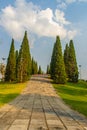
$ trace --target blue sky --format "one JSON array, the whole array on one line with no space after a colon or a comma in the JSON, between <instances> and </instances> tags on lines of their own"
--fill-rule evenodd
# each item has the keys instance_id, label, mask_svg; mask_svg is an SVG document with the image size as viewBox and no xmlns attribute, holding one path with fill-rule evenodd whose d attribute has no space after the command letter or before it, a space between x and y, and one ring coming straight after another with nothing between
<instances>
[{"instance_id":1,"label":"blue sky","mask_svg":"<svg viewBox=\"0 0 87 130\"><path fill-rule=\"evenodd\" d=\"M15 40L15 49L19 49L21 44L25 29L26 31L27 29L30 46L31 53L33 57L37 60L39 65L41 65L43 70L45 71L46 69L47 64L49 64L52 51L56 36L57 35L59 35L61 39L62 46L62 50L64 50L65 44L69 43L70 39L73 39L76 52L77 59L77 63L82 65L81 69L81 73L82 77L83 78L87 79L87 61L85 57L87 54L87 26L87 0L0 0L0 62L2 62L2 57L8 57L8 54L11 42L12 36Z\"/></svg>"}]
</instances>

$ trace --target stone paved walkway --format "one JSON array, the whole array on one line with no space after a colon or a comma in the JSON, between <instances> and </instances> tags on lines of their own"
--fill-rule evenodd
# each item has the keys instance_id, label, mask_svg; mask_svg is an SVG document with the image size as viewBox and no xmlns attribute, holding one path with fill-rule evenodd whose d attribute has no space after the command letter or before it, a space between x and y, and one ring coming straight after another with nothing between
<instances>
[{"instance_id":1,"label":"stone paved walkway","mask_svg":"<svg viewBox=\"0 0 87 130\"><path fill-rule=\"evenodd\" d=\"M52 86L50 82L50 80L45 77L41 76L36 76L32 77L24 91L22 92L20 96L19 96L14 100L10 103L6 105L0 109L0 130L87 130L87 119L83 116L72 110L67 106L66 106L60 98L60 97L57 96L55 91Z\"/></svg>"}]
</instances>

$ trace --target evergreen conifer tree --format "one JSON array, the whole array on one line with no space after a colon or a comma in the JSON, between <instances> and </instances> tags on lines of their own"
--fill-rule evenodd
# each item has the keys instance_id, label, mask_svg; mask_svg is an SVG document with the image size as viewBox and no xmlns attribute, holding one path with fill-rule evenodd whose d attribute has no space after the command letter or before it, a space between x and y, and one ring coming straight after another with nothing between
<instances>
[{"instance_id":1,"label":"evergreen conifer tree","mask_svg":"<svg viewBox=\"0 0 87 130\"><path fill-rule=\"evenodd\" d=\"M41 66L39 66L38 74L42 74Z\"/></svg>"},{"instance_id":2,"label":"evergreen conifer tree","mask_svg":"<svg viewBox=\"0 0 87 130\"><path fill-rule=\"evenodd\" d=\"M23 69L22 56L22 45L19 51L18 59L17 70L17 81L19 82L23 82Z\"/></svg>"},{"instance_id":3,"label":"evergreen conifer tree","mask_svg":"<svg viewBox=\"0 0 87 130\"><path fill-rule=\"evenodd\" d=\"M5 76L5 81L11 81L9 82L14 81L16 80L16 76L15 72L16 64L15 52L14 43L14 39L12 39L11 45L8 58L7 61L6 69Z\"/></svg>"},{"instance_id":4,"label":"evergreen conifer tree","mask_svg":"<svg viewBox=\"0 0 87 130\"><path fill-rule=\"evenodd\" d=\"M51 66L47 65L47 69L46 73L49 74L50 74L50 67Z\"/></svg>"},{"instance_id":5,"label":"evergreen conifer tree","mask_svg":"<svg viewBox=\"0 0 87 130\"><path fill-rule=\"evenodd\" d=\"M68 44L66 44L64 52L64 60L65 68L67 77L68 79L68 62L69 50Z\"/></svg>"},{"instance_id":6,"label":"evergreen conifer tree","mask_svg":"<svg viewBox=\"0 0 87 130\"><path fill-rule=\"evenodd\" d=\"M32 74L38 74L38 65L36 61L32 58L32 66L31 64L32 68L31 66L32 70Z\"/></svg>"},{"instance_id":7,"label":"evergreen conifer tree","mask_svg":"<svg viewBox=\"0 0 87 130\"><path fill-rule=\"evenodd\" d=\"M35 74L38 74L38 65L36 61L35 62Z\"/></svg>"},{"instance_id":8,"label":"evergreen conifer tree","mask_svg":"<svg viewBox=\"0 0 87 130\"><path fill-rule=\"evenodd\" d=\"M15 53L16 59L16 81L18 77L17 78L18 68L18 51L17 49Z\"/></svg>"},{"instance_id":9,"label":"evergreen conifer tree","mask_svg":"<svg viewBox=\"0 0 87 130\"><path fill-rule=\"evenodd\" d=\"M55 57L55 52L56 48L56 44L55 42L53 49L51 60L50 67L50 71L51 77L53 80L54 77L54 73L55 75L54 70L55 65L54 67Z\"/></svg>"},{"instance_id":10,"label":"evergreen conifer tree","mask_svg":"<svg viewBox=\"0 0 87 130\"><path fill-rule=\"evenodd\" d=\"M30 53L29 44L27 36L27 31L25 31L24 37L22 43L19 53L18 62L18 81L21 82L27 81L29 79L31 72L31 57Z\"/></svg>"},{"instance_id":11,"label":"evergreen conifer tree","mask_svg":"<svg viewBox=\"0 0 87 130\"><path fill-rule=\"evenodd\" d=\"M68 73L69 81L74 82L78 82L78 69L77 64L75 51L74 47L73 40L70 40L69 47L68 61Z\"/></svg>"},{"instance_id":12,"label":"evergreen conifer tree","mask_svg":"<svg viewBox=\"0 0 87 130\"><path fill-rule=\"evenodd\" d=\"M62 51L61 44L59 36L57 36L56 39L56 43L54 45L53 52L51 60L51 73L52 75L51 76L53 79L55 83L59 83L62 84L66 83L66 76L64 62L62 54Z\"/></svg>"},{"instance_id":13,"label":"evergreen conifer tree","mask_svg":"<svg viewBox=\"0 0 87 130\"><path fill-rule=\"evenodd\" d=\"M31 74L34 74L34 60L32 56L31 68Z\"/></svg>"}]
</instances>

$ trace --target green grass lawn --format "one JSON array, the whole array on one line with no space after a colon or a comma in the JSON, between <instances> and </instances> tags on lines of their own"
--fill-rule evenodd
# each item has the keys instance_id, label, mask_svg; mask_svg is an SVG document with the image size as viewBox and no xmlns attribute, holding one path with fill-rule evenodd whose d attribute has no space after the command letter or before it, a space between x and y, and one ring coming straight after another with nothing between
<instances>
[{"instance_id":1,"label":"green grass lawn","mask_svg":"<svg viewBox=\"0 0 87 130\"><path fill-rule=\"evenodd\" d=\"M5 104L9 102L19 95L23 89L24 88L26 87L26 83L19 83L15 84L5 83L0 83L0 107Z\"/></svg>"},{"instance_id":2,"label":"green grass lawn","mask_svg":"<svg viewBox=\"0 0 87 130\"><path fill-rule=\"evenodd\" d=\"M87 115L87 82L83 81L79 81L78 83L68 83L65 85L53 84L54 88L58 91L57 92L60 96L66 103L67 104L72 108L75 110L76 110L81 113L85 115L86 117Z\"/></svg>"}]
</instances>

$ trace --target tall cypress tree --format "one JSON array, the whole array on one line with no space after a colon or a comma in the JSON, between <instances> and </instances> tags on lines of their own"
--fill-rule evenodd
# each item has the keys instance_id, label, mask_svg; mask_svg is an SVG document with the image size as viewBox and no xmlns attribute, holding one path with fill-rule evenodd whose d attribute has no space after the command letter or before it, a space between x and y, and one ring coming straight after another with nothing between
<instances>
[{"instance_id":1,"label":"tall cypress tree","mask_svg":"<svg viewBox=\"0 0 87 130\"><path fill-rule=\"evenodd\" d=\"M32 60L31 64L32 62L31 67L31 74L34 74L34 60L32 56Z\"/></svg>"},{"instance_id":2,"label":"tall cypress tree","mask_svg":"<svg viewBox=\"0 0 87 130\"><path fill-rule=\"evenodd\" d=\"M54 67L55 57L55 52L56 48L56 44L55 42L53 49L51 60L50 67L50 71L51 77L53 80L54 77L54 73L55 75L54 70L55 65Z\"/></svg>"},{"instance_id":3,"label":"tall cypress tree","mask_svg":"<svg viewBox=\"0 0 87 130\"><path fill-rule=\"evenodd\" d=\"M53 79L55 83L61 83L59 84L66 83L66 76L64 62L62 54L62 51L61 44L59 36L57 36L56 39L56 43L54 45L53 52L51 60L51 72L52 76L51 76Z\"/></svg>"},{"instance_id":4,"label":"tall cypress tree","mask_svg":"<svg viewBox=\"0 0 87 130\"><path fill-rule=\"evenodd\" d=\"M69 50L68 44L66 44L64 52L64 60L65 68L67 77L68 79L68 62Z\"/></svg>"},{"instance_id":5,"label":"tall cypress tree","mask_svg":"<svg viewBox=\"0 0 87 130\"><path fill-rule=\"evenodd\" d=\"M35 74L38 74L38 65L36 61L35 62Z\"/></svg>"},{"instance_id":6,"label":"tall cypress tree","mask_svg":"<svg viewBox=\"0 0 87 130\"><path fill-rule=\"evenodd\" d=\"M32 63L31 67L32 73L30 74L38 74L38 64L37 63L33 58L32 56Z\"/></svg>"},{"instance_id":7,"label":"tall cypress tree","mask_svg":"<svg viewBox=\"0 0 87 130\"><path fill-rule=\"evenodd\" d=\"M17 70L17 81L19 82L23 82L23 69L22 56L22 45L19 51L18 59Z\"/></svg>"},{"instance_id":8,"label":"tall cypress tree","mask_svg":"<svg viewBox=\"0 0 87 130\"><path fill-rule=\"evenodd\" d=\"M39 67L38 74L42 74L42 70L40 65Z\"/></svg>"},{"instance_id":9,"label":"tall cypress tree","mask_svg":"<svg viewBox=\"0 0 87 130\"><path fill-rule=\"evenodd\" d=\"M46 74L50 74L50 67L51 66L47 65L47 69Z\"/></svg>"},{"instance_id":10,"label":"tall cypress tree","mask_svg":"<svg viewBox=\"0 0 87 130\"><path fill-rule=\"evenodd\" d=\"M18 81L20 82L27 81L29 79L31 72L31 57L30 53L29 44L27 36L27 31L25 31L24 37L22 43L19 53L18 64Z\"/></svg>"},{"instance_id":11,"label":"tall cypress tree","mask_svg":"<svg viewBox=\"0 0 87 130\"><path fill-rule=\"evenodd\" d=\"M70 40L69 47L68 61L68 73L69 81L73 82L77 82L78 80L78 69L77 64L75 51L74 47L73 40Z\"/></svg>"},{"instance_id":12,"label":"tall cypress tree","mask_svg":"<svg viewBox=\"0 0 87 130\"><path fill-rule=\"evenodd\" d=\"M6 71L5 76L5 81L11 81L9 82L14 81L16 80L16 76L15 72L16 64L15 52L14 43L14 39L12 39L11 45L8 58L7 61Z\"/></svg>"},{"instance_id":13,"label":"tall cypress tree","mask_svg":"<svg viewBox=\"0 0 87 130\"><path fill-rule=\"evenodd\" d=\"M15 53L16 61L16 81L18 77L17 78L18 68L18 54L19 56L18 51L17 49Z\"/></svg>"}]
</instances>

